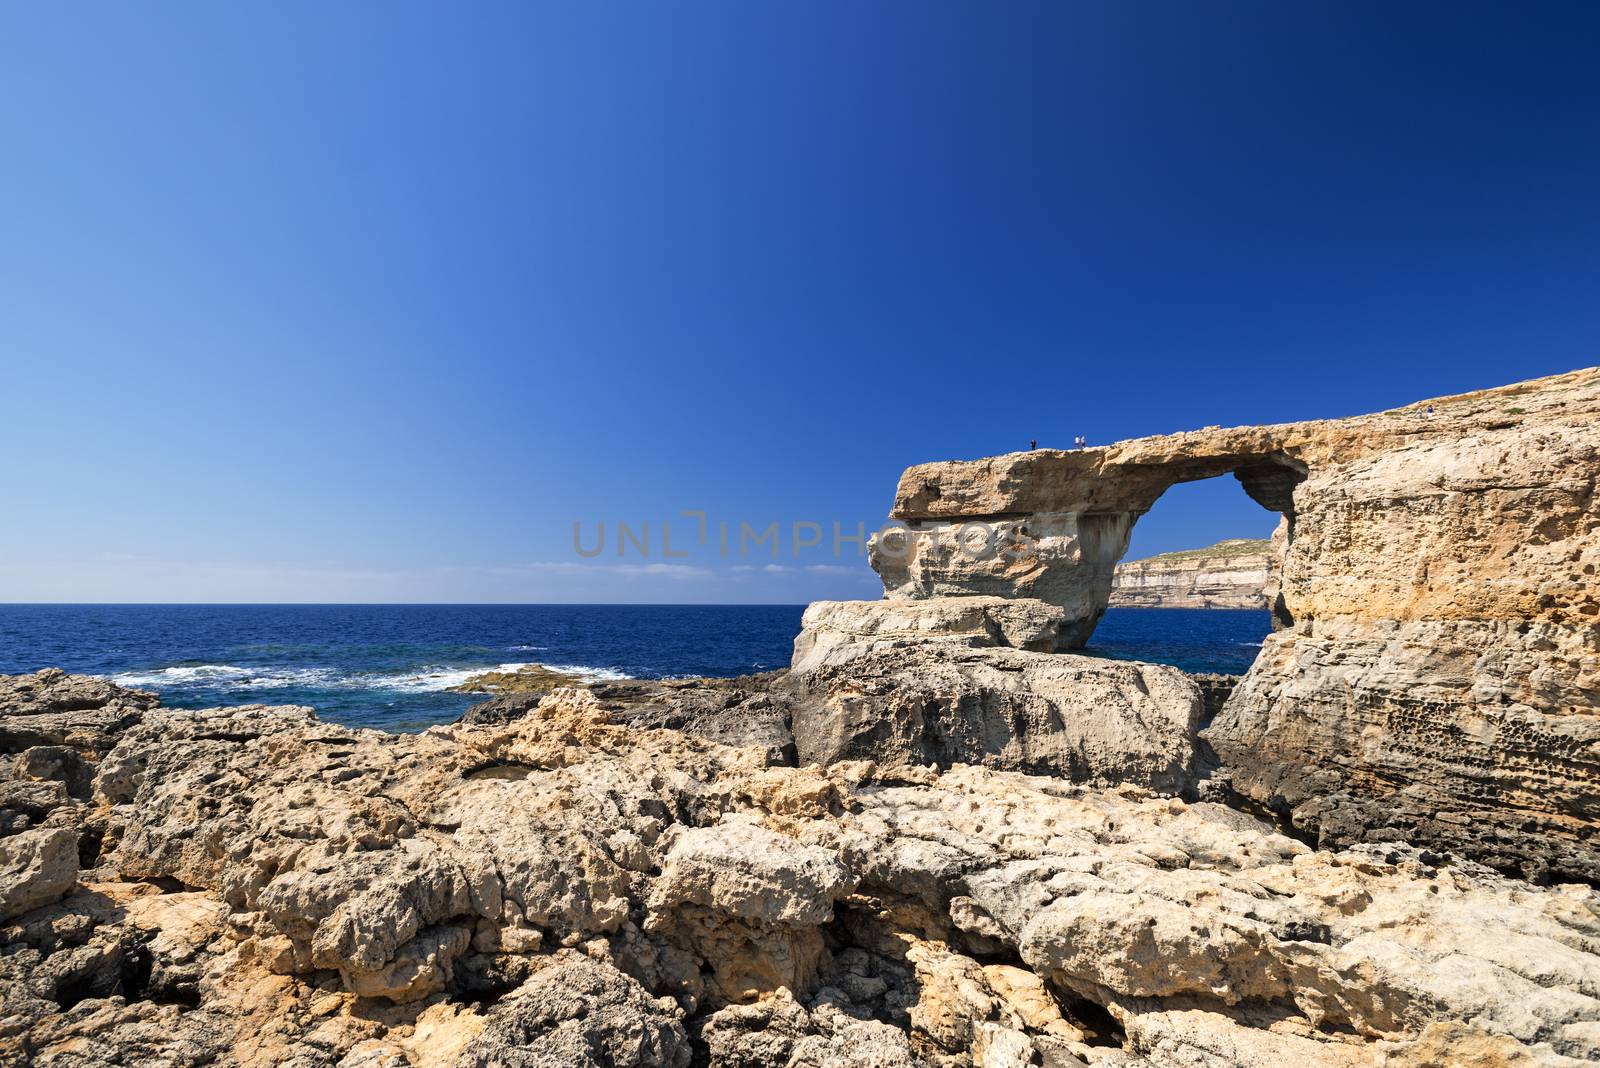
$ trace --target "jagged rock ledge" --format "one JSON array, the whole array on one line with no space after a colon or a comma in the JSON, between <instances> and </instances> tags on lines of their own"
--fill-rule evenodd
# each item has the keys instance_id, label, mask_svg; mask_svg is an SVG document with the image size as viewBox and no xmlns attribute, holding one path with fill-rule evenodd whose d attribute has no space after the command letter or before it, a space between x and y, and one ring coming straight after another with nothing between
<instances>
[{"instance_id":1,"label":"jagged rock ledge","mask_svg":"<svg viewBox=\"0 0 1600 1068\"><path fill-rule=\"evenodd\" d=\"M1124 786L1104 790L989 768L842 760L827 768L785 766L768 746L729 747L676 730L621 726L592 691L558 689L520 719L399 736L333 726L298 708L163 709L148 695L53 672L0 679L4 758L0 1057L12 1063L845 1066L1578 1064L1600 1047L1600 900L1587 886L1537 887L1401 845L1318 852L1233 809Z\"/></svg>"}]
</instances>

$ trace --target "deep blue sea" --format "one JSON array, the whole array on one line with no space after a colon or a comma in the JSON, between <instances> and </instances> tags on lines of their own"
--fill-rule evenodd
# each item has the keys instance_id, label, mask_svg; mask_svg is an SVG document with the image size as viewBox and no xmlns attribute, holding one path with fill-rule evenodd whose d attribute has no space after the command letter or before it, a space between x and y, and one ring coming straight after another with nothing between
<instances>
[{"instance_id":1,"label":"deep blue sea","mask_svg":"<svg viewBox=\"0 0 1600 1068\"><path fill-rule=\"evenodd\" d=\"M447 688L482 670L534 662L600 679L743 674L787 666L804 606L530 605L0 605L0 673L30 672L46 666L109 677L122 684L157 691L169 707L199 707L239 703L308 704L331 722L404 731L450 721L484 696L451 692ZM1271 627L1266 611L1110 609L1086 652L1113 657L1170 663L1190 671L1243 672Z\"/></svg>"}]
</instances>

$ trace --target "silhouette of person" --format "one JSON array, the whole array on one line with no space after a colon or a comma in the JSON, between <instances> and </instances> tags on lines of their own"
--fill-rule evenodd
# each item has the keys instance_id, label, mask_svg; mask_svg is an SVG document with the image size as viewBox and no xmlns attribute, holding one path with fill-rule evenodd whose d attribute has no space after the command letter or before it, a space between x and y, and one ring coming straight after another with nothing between
<instances>
[{"instance_id":1,"label":"silhouette of person","mask_svg":"<svg viewBox=\"0 0 1600 1068\"><path fill-rule=\"evenodd\" d=\"M1037 439L1031 439L1029 447L1030 451L1037 448Z\"/></svg>"}]
</instances>

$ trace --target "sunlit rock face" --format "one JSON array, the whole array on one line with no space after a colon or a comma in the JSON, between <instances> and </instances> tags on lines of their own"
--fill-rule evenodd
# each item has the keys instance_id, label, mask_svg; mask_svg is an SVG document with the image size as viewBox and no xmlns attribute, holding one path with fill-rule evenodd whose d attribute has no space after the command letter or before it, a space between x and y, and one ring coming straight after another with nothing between
<instances>
[{"instance_id":1,"label":"sunlit rock face","mask_svg":"<svg viewBox=\"0 0 1600 1068\"><path fill-rule=\"evenodd\" d=\"M1111 577L1117 562L1126 551L1134 513L1088 514L1049 512L1017 517L975 517L957 520L918 519L904 530L891 530L872 537L868 558L883 580L890 599L917 599L983 595L1037 599L1062 608L1063 619L1057 638L1058 649L1081 648L1104 612Z\"/></svg>"},{"instance_id":2,"label":"sunlit rock face","mask_svg":"<svg viewBox=\"0 0 1600 1068\"><path fill-rule=\"evenodd\" d=\"M1267 606L1265 590L1272 567L1272 543L1266 539L1235 539L1200 549L1165 554L1117 565L1110 600L1112 607L1260 609Z\"/></svg>"},{"instance_id":3,"label":"sunlit rock face","mask_svg":"<svg viewBox=\"0 0 1600 1068\"><path fill-rule=\"evenodd\" d=\"M629 727L589 691L556 689L520 718L393 735L326 724L301 707L165 710L147 696L56 673L0 679L0 791L14 807L4 842L23 863L0 866L0 893L24 910L0 919L0 1064L314 1065L945 1068L1095 1064L1248 1068L1580 1064L1600 1054L1600 890L1539 886L1402 845L1318 851L1241 810L1158 795L1127 781L1107 789L987 768L839 761L827 768L784 765L767 745L729 746L677 730ZM1065 672L1084 659L1001 647L928 646L960 656L1054 662ZM77 749L82 768L52 759L46 733ZM41 884L45 853L63 860L61 877Z\"/></svg>"},{"instance_id":4,"label":"sunlit rock face","mask_svg":"<svg viewBox=\"0 0 1600 1068\"><path fill-rule=\"evenodd\" d=\"M1064 614L1057 648L1074 649L1084 646L1108 605L1118 563L1126 552L1133 525L1172 484L1233 474L1248 494L1268 509L1292 515L1292 488L1304 477L1304 465L1271 440L1246 436L1238 431L1216 431L1217 440L1192 442L1165 456L1172 439L1153 438L1098 449L1033 451L974 461L915 465L902 475L892 516L904 526L877 534L869 543L869 560L884 582L886 597L897 599L979 595L1029 597L1060 606Z\"/></svg>"},{"instance_id":5,"label":"sunlit rock face","mask_svg":"<svg viewBox=\"0 0 1600 1068\"><path fill-rule=\"evenodd\" d=\"M1035 600L973 596L921 600L813 601L804 614L791 667L797 673L848 662L866 653L930 644L970 647L1002 646L1033 651L1053 651L1064 614L1058 607Z\"/></svg>"},{"instance_id":6,"label":"sunlit rock face","mask_svg":"<svg viewBox=\"0 0 1600 1068\"><path fill-rule=\"evenodd\" d=\"M1102 615L1132 524L1174 483L1231 473L1254 500L1283 517L1265 589L1280 631L1206 733L1235 789L1330 844L1405 839L1462 851L1504 869L1542 877L1600 880L1600 574L1600 504L1600 368L1349 419L1194 431L1072 451L1039 450L973 461L923 464L902 474L892 515L908 528L875 538L871 557L890 599L986 595L1031 597L1063 608L1058 649L1081 647ZM978 548L965 551L958 530Z\"/></svg>"}]
</instances>

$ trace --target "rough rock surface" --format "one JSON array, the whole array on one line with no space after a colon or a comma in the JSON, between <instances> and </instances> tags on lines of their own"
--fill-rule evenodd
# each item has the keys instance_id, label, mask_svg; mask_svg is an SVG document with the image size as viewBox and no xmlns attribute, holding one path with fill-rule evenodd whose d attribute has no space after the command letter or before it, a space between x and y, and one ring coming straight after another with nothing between
<instances>
[{"instance_id":1,"label":"rough rock surface","mask_svg":"<svg viewBox=\"0 0 1600 1068\"><path fill-rule=\"evenodd\" d=\"M1268 597L1281 626L1206 734L1238 792L1328 845L1405 840L1456 851L1534 878L1600 880L1600 499L1600 368L1586 370L1350 419L1188 432L1069 452L1042 450L968 462L925 464L905 471L892 513L911 529L880 537L871 554L891 598L990 595L1038 598L1064 607L1063 643L1086 641L1103 609L1131 526L1171 484L1232 473L1252 498L1283 516ZM999 530L998 550L986 557L953 551L951 536L965 526L969 537Z\"/></svg>"},{"instance_id":2,"label":"rough rock surface","mask_svg":"<svg viewBox=\"0 0 1600 1068\"><path fill-rule=\"evenodd\" d=\"M681 1022L682 1011L672 998L652 998L637 981L616 969L567 951L548 967L540 969L466 1047L458 1063L475 1068L570 1068L575 1065L649 1065L664 1068L687 1068L693 1054Z\"/></svg>"},{"instance_id":3,"label":"rough rock surface","mask_svg":"<svg viewBox=\"0 0 1600 1068\"><path fill-rule=\"evenodd\" d=\"M0 838L0 920L7 920L60 899L76 884L78 869L78 835L67 827L38 829Z\"/></svg>"},{"instance_id":4,"label":"rough rock surface","mask_svg":"<svg viewBox=\"0 0 1600 1068\"><path fill-rule=\"evenodd\" d=\"M614 722L642 729L671 729L730 746L763 746L776 757L792 758L794 749L788 718L788 699L784 688L786 672L779 671L724 679L692 679L596 683L591 689Z\"/></svg>"},{"instance_id":5,"label":"rough rock surface","mask_svg":"<svg viewBox=\"0 0 1600 1068\"><path fill-rule=\"evenodd\" d=\"M1584 886L1539 887L1403 846L1319 852L1232 808L985 769L840 762L825 770L775 765L768 746L728 747L677 731L620 726L589 691L559 690L517 721L396 736L323 724L303 708L143 709L95 764L91 809L105 827L100 852L68 893L0 924L0 1061L39 1064L548 1065L887 1066L1576 1064L1600 1052L1600 892ZM992 648L971 655L1042 656Z\"/></svg>"},{"instance_id":6,"label":"rough rock surface","mask_svg":"<svg viewBox=\"0 0 1600 1068\"><path fill-rule=\"evenodd\" d=\"M1206 548L1161 554L1140 560L1122 562L1115 567L1109 605L1122 607L1260 609L1269 605L1264 591L1272 567L1273 549L1270 539L1231 539Z\"/></svg>"},{"instance_id":7,"label":"rough rock surface","mask_svg":"<svg viewBox=\"0 0 1600 1068\"><path fill-rule=\"evenodd\" d=\"M803 615L801 635L797 636L791 670L798 673L844 663L866 652L934 642L971 647L1001 646L1045 652L1054 650L1063 613L1058 607L1031 600L973 596L924 600L824 601L812 603Z\"/></svg>"},{"instance_id":8,"label":"rough rock surface","mask_svg":"<svg viewBox=\"0 0 1600 1068\"><path fill-rule=\"evenodd\" d=\"M883 580L886 596L899 601L970 596L1034 599L1061 607L1063 613L1056 644L1061 649L1082 648L1105 610L1116 563L1126 551L1135 512L1061 511L1018 516L1006 512L953 515L905 513L898 499L893 517L905 521L905 529L891 529L871 537L868 547L869 562ZM921 469L912 467L902 478L902 497L906 479ZM1085 454L1066 452L1060 456L1077 457Z\"/></svg>"},{"instance_id":9,"label":"rough rock surface","mask_svg":"<svg viewBox=\"0 0 1600 1068\"><path fill-rule=\"evenodd\" d=\"M761 745L789 758L793 756L793 741L788 728L788 699L783 685L786 672L778 671L728 678L602 681L587 686L615 722L646 729L661 728L677 730L713 741L736 746ZM501 695L467 709L458 722L468 725L505 725L534 711L547 692L526 692Z\"/></svg>"},{"instance_id":10,"label":"rough rock surface","mask_svg":"<svg viewBox=\"0 0 1600 1068\"><path fill-rule=\"evenodd\" d=\"M791 673L790 684L799 693L790 716L799 762L827 765L843 760L868 759L884 765L931 764L943 767L963 763L1057 775L1074 782L1106 784L1131 783L1171 794L1190 789L1204 770L1198 736L1204 710L1199 688L1174 667L1005 648L972 648L941 642L882 647L871 638L856 646L831 649L832 665Z\"/></svg>"}]
</instances>

